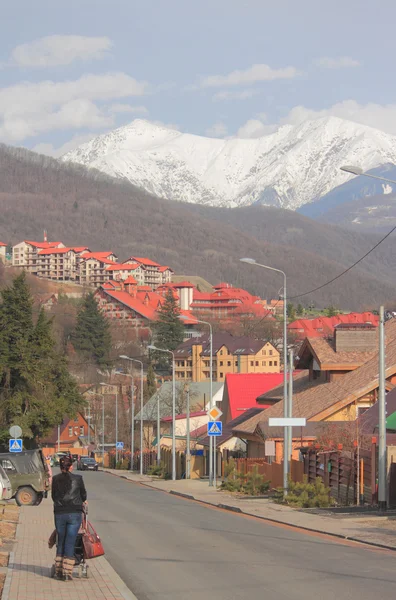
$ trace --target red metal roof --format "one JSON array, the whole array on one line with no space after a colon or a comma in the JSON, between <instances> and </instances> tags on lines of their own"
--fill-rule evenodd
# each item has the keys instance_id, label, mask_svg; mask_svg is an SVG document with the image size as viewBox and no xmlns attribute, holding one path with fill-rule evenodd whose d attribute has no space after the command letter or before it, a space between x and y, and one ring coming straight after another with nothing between
<instances>
[{"instance_id":1,"label":"red metal roof","mask_svg":"<svg viewBox=\"0 0 396 600\"><path fill-rule=\"evenodd\" d=\"M39 255L60 254L63 254L68 252L72 250L71 248L49 248L47 249L43 249L38 252Z\"/></svg>"},{"instance_id":2,"label":"red metal roof","mask_svg":"<svg viewBox=\"0 0 396 600\"><path fill-rule=\"evenodd\" d=\"M133 260L146 266L153 266L160 267L162 266L158 263L148 258L144 257L138 257L132 256L127 260Z\"/></svg>"},{"instance_id":3,"label":"red metal roof","mask_svg":"<svg viewBox=\"0 0 396 600\"><path fill-rule=\"evenodd\" d=\"M208 413L205 411L201 411L197 412L194 412L190 413L190 418L202 416L204 416ZM187 418L187 414L178 414L180 415L176 415L176 420L186 419ZM172 420L172 416L168 416L170 417L165 417L161 418L161 421L167 422L171 422ZM206 424L205 427L207 427Z\"/></svg>"},{"instance_id":4,"label":"red metal roof","mask_svg":"<svg viewBox=\"0 0 396 600\"><path fill-rule=\"evenodd\" d=\"M283 380L283 373L253 373L249 374L226 374L225 384L227 388L231 415L231 419L235 419L242 412L254 407L265 408L269 406L259 405L256 401L257 397L280 385Z\"/></svg>"},{"instance_id":5,"label":"red metal roof","mask_svg":"<svg viewBox=\"0 0 396 600\"><path fill-rule=\"evenodd\" d=\"M129 271L136 270L140 266L136 264L124 264L114 263L105 270L110 271Z\"/></svg>"}]
</instances>

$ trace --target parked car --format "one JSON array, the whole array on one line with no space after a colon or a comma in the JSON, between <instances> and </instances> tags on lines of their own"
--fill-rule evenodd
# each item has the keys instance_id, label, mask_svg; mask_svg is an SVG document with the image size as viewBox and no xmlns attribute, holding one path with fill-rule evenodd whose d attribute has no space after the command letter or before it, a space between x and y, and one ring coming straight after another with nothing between
<instances>
[{"instance_id":1,"label":"parked car","mask_svg":"<svg viewBox=\"0 0 396 600\"><path fill-rule=\"evenodd\" d=\"M97 461L93 458L87 457L81 457L81 458L78 465L78 469L81 470L91 470L98 471L98 465Z\"/></svg>"},{"instance_id":2,"label":"parked car","mask_svg":"<svg viewBox=\"0 0 396 600\"><path fill-rule=\"evenodd\" d=\"M10 480L8 476L2 467L0 465L0 480L1 498L4 500L8 500L12 498L12 486Z\"/></svg>"},{"instance_id":3,"label":"parked car","mask_svg":"<svg viewBox=\"0 0 396 600\"><path fill-rule=\"evenodd\" d=\"M46 460L41 449L29 450L18 453L0 453L0 465L4 470L10 480L12 488L12 496L16 501L19 506L24 505L38 505L44 497L47 497L50 486L50 474Z\"/></svg>"}]
</instances>

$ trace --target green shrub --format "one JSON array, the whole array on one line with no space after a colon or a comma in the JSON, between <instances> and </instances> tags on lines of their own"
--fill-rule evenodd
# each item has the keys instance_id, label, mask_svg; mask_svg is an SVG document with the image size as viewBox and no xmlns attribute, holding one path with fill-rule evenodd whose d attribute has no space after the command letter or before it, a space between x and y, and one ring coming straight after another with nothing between
<instances>
[{"instance_id":1,"label":"green shrub","mask_svg":"<svg viewBox=\"0 0 396 600\"><path fill-rule=\"evenodd\" d=\"M242 475L236 471L234 460L231 459L225 469L225 478L221 485L221 490L232 492L241 492L247 495L256 496L267 492L270 487L270 482L265 480L263 476L258 473L258 465L254 466L252 471L245 476Z\"/></svg>"},{"instance_id":2,"label":"green shrub","mask_svg":"<svg viewBox=\"0 0 396 600\"><path fill-rule=\"evenodd\" d=\"M153 465L148 469L147 474L153 476L157 476L166 480L170 480L171 476L166 470L164 465L163 464L159 465L155 464L157 465Z\"/></svg>"},{"instance_id":3,"label":"green shrub","mask_svg":"<svg viewBox=\"0 0 396 600\"><path fill-rule=\"evenodd\" d=\"M334 500L330 495L330 488L326 487L320 477L316 478L315 483L308 483L308 477L304 476L303 481L298 483L289 480L288 493L285 497L283 489L277 489L274 497L276 502L286 504L293 507L304 508L326 508L335 504Z\"/></svg>"}]
</instances>

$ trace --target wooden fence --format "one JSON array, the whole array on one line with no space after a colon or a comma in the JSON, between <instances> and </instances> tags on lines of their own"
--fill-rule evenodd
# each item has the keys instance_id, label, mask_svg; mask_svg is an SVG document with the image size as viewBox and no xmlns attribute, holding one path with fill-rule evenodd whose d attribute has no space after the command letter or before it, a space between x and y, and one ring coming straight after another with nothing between
<instances>
[{"instance_id":1,"label":"wooden fence","mask_svg":"<svg viewBox=\"0 0 396 600\"><path fill-rule=\"evenodd\" d=\"M304 457L304 472L307 476L309 482L313 483L317 477L321 477L326 486L330 487L332 496L336 499L338 504L344 505L355 504L359 501L369 504L376 504L376 447L374 443L371 450L361 449L356 449L352 452L340 451L319 451L311 448Z\"/></svg>"},{"instance_id":2,"label":"wooden fence","mask_svg":"<svg viewBox=\"0 0 396 600\"><path fill-rule=\"evenodd\" d=\"M283 487L283 462L278 463L276 462L268 463L265 459L257 458L239 458L234 460L236 469L239 474L244 475L252 471L256 468L258 473L263 476L265 480L270 481L270 485L272 489ZM304 471L304 462L293 460L291 462L291 471L290 475L292 480L296 482L303 481Z\"/></svg>"}]
</instances>

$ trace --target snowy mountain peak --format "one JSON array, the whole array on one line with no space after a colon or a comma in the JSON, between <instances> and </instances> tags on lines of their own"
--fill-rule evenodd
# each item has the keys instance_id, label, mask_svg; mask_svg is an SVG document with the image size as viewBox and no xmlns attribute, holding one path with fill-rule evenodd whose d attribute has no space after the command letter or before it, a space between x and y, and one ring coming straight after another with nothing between
<instances>
[{"instance_id":1,"label":"snowy mountain peak","mask_svg":"<svg viewBox=\"0 0 396 600\"><path fill-rule=\"evenodd\" d=\"M259 203L293 209L318 199L349 179L348 175L340 171L339 167L345 164L357 164L366 170L388 163L396 164L396 138L378 130L336 117L324 117L294 126L285 125L271 135L254 139L216 139L187 134L141 119L96 138L65 155L62 160L75 162L98 169L112 176L125 179L157 196L175 200L230 207Z\"/></svg>"}]
</instances>

